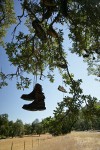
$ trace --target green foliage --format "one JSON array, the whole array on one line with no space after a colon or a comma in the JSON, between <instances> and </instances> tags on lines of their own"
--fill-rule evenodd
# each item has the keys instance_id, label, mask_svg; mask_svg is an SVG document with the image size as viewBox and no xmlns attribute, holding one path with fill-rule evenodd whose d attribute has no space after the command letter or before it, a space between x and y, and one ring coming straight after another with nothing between
<instances>
[{"instance_id":1,"label":"green foliage","mask_svg":"<svg viewBox=\"0 0 100 150\"><path fill-rule=\"evenodd\" d=\"M60 71L66 68L67 61L66 58L66 52L63 48L63 37L65 30L63 30L63 25L68 27L70 32L68 37L73 41L73 45L70 51L84 57L85 61L87 61L89 66L89 73L99 76L100 72L99 62L100 60L99 51L100 47L99 43L100 18L99 11L100 5L99 0L93 1L85 1L71 0L65 1L55 0L53 5L46 4L46 1L37 1L37 2L29 0L29 1L24 0L24 1L20 3L22 11L22 15L18 16L19 22L14 29L13 36L15 39L11 43L7 43L5 50L9 60L13 65L17 67L17 75L13 73L13 76L20 77L23 72L34 74L36 76L40 76L40 78L45 77L49 78L50 82L54 82L54 69L57 67ZM4 36L5 28L11 24L15 22L14 16L13 1L11 0L9 1L7 0L0 3L2 12L1 19L1 24L4 29L1 34L1 38ZM14 34L23 17L25 21L26 19L25 25L30 31L26 34L25 34L19 30L18 36ZM17 88L26 88L30 85L26 83L22 86L19 82ZM6 85L6 81L2 80L1 86ZM47 70L47 75L45 71L45 70ZM8 79L10 77L6 76Z\"/></svg>"},{"instance_id":2,"label":"green foliage","mask_svg":"<svg viewBox=\"0 0 100 150\"><path fill-rule=\"evenodd\" d=\"M52 117L48 117L44 119L43 119L41 123L42 124L43 132L44 133L50 133L51 129L52 131L52 126L49 124L53 121Z\"/></svg>"},{"instance_id":3,"label":"green foliage","mask_svg":"<svg viewBox=\"0 0 100 150\"><path fill-rule=\"evenodd\" d=\"M91 118L88 118L84 112L84 109L86 109L86 106L81 108L79 111L76 111L75 109L71 111L71 108L66 107L66 110L64 107L63 102L59 103L57 108L55 112L54 110L54 117L48 117L44 119L43 119L40 123L38 119L36 119L30 124L23 124L23 122L19 119L16 120L16 122L10 121L8 119L8 115L6 114L1 114L0 117L0 138L12 137L12 138L17 136L21 137L25 135L31 135L36 134L40 136L42 134L49 133L53 135L54 136L56 136L64 134L69 133L73 130L83 131L86 130L100 130L100 114L99 117L97 113L94 113ZM100 112L100 103L98 102L97 101L96 106L99 106L99 107L97 110Z\"/></svg>"},{"instance_id":4,"label":"green foliage","mask_svg":"<svg viewBox=\"0 0 100 150\"><path fill-rule=\"evenodd\" d=\"M79 56L83 56L85 60L88 64L89 67L88 68L89 74L91 74L95 75L99 77L100 71L99 63L100 61L100 39L99 35L100 27L100 4L99 0L95 1L78 1L75 3L74 4L71 15L70 25L69 30L70 28L70 32L69 36L72 40L73 41L73 45L71 49L71 52L78 54Z\"/></svg>"},{"instance_id":5,"label":"green foliage","mask_svg":"<svg viewBox=\"0 0 100 150\"><path fill-rule=\"evenodd\" d=\"M35 128L35 130L36 134L40 136L43 132L42 125L41 123L38 123Z\"/></svg>"},{"instance_id":6,"label":"green foliage","mask_svg":"<svg viewBox=\"0 0 100 150\"><path fill-rule=\"evenodd\" d=\"M8 115L7 114L3 114L1 115L0 116L0 135L2 136L6 136L7 138L8 134Z\"/></svg>"},{"instance_id":7,"label":"green foliage","mask_svg":"<svg viewBox=\"0 0 100 150\"><path fill-rule=\"evenodd\" d=\"M15 135L14 131L15 133L14 129L15 130L13 121L9 121L9 130L8 128L9 132L9 136L13 138Z\"/></svg>"},{"instance_id":8,"label":"green foliage","mask_svg":"<svg viewBox=\"0 0 100 150\"><path fill-rule=\"evenodd\" d=\"M100 130L100 114L99 117L97 112L100 111L100 105L96 100L96 98L92 98L89 94L89 96L86 96L86 105L82 107L80 105L80 109L79 110L79 105L73 105L73 99L69 97L66 98L66 96L62 102L58 103L58 106L54 112L54 117L48 117L42 120L43 130L44 130L55 136L65 134L71 132L73 130L83 131L86 130ZM84 97L82 100L84 104ZM97 105L99 105L98 109L96 109L97 107ZM91 102L90 100L91 98ZM91 112L92 110L92 114Z\"/></svg>"},{"instance_id":9,"label":"green foliage","mask_svg":"<svg viewBox=\"0 0 100 150\"><path fill-rule=\"evenodd\" d=\"M94 130L92 129L96 130L100 130L100 116L98 112L100 112L100 102L96 102L94 97L93 100L92 98L90 102L90 96L86 98L88 99L88 101L85 106L86 107L83 107L80 111L78 119L73 128L76 130L82 130L80 131L84 130L82 131L87 130Z\"/></svg>"},{"instance_id":10,"label":"green foliage","mask_svg":"<svg viewBox=\"0 0 100 150\"><path fill-rule=\"evenodd\" d=\"M32 132L32 128L31 124L25 124L24 127L24 131L25 135L30 135Z\"/></svg>"},{"instance_id":11,"label":"green foliage","mask_svg":"<svg viewBox=\"0 0 100 150\"><path fill-rule=\"evenodd\" d=\"M15 14L14 9L14 4L13 0L1 0L0 3L0 45L4 45L3 37L6 36L7 29L13 24L17 23L16 22Z\"/></svg>"},{"instance_id":12,"label":"green foliage","mask_svg":"<svg viewBox=\"0 0 100 150\"><path fill-rule=\"evenodd\" d=\"M42 132L42 128L41 124L38 119L35 119L32 123L31 127L32 127L31 133L34 134L39 134L39 136Z\"/></svg>"},{"instance_id":13,"label":"green foliage","mask_svg":"<svg viewBox=\"0 0 100 150\"><path fill-rule=\"evenodd\" d=\"M20 136L20 137L24 135L24 127L23 122L19 119L18 118L14 124L14 127L15 131L14 132L14 136Z\"/></svg>"},{"instance_id":14,"label":"green foliage","mask_svg":"<svg viewBox=\"0 0 100 150\"><path fill-rule=\"evenodd\" d=\"M0 117L0 134L1 138L6 137L4 138L8 137L12 137L12 138L16 136L20 136L24 135L24 126L22 121L18 119L17 120L15 123L13 121L9 121L8 118L8 114L1 114Z\"/></svg>"},{"instance_id":15,"label":"green foliage","mask_svg":"<svg viewBox=\"0 0 100 150\"><path fill-rule=\"evenodd\" d=\"M0 82L0 90L3 86L7 86L8 85L6 81L7 78L5 74L1 71L0 74L0 78L2 82Z\"/></svg>"},{"instance_id":16,"label":"green foliage","mask_svg":"<svg viewBox=\"0 0 100 150\"><path fill-rule=\"evenodd\" d=\"M93 98L89 95L83 95L82 89L80 87L81 80L75 81L70 78L68 84L69 86L70 84L69 94L71 94L71 96L64 97L63 99L64 100L60 102L54 111L54 117L50 118L49 117L42 121L45 130L45 132L47 128L47 131L53 135L58 135L65 134L71 132L73 129L78 130L84 130L95 129L99 129L98 125L99 125L100 121L100 105L98 102L97 98L93 97ZM97 122L98 120L98 123Z\"/></svg>"}]
</instances>

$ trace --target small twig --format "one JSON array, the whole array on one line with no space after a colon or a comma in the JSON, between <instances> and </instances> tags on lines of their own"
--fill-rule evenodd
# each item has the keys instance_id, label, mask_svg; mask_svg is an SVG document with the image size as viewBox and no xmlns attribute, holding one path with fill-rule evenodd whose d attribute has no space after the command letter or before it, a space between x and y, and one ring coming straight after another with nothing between
<instances>
[{"instance_id":1,"label":"small twig","mask_svg":"<svg viewBox=\"0 0 100 150\"><path fill-rule=\"evenodd\" d=\"M0 23L3 22L1 21L5 19L5 13L3 8L1 6L2 11L0 12L3 12L3 16L0 20Z\"/></svg>"},{"instance_id":2,"label":"small twig","mask_svg":"<svg viewBox=\"0 0 100 150\"><path fill-rule=\"evenodd\" d=\"M23 8L23 12L21 16L17 16L19 21L19 22L15 27L12 33L13 35L12 41L13 41L17 27L21 24L21 19L24 15L24 10Z\"/></svg>"},{"instance_id":3,"label":"small twig","mask_svg":"<svg viewBox=\"0 0 100 150\"><path fill-rule=\"evenodd\" d=\"M28 13L28 14L30 17L31 18L30 14L29 14L30 12L32 16L33 15L36 20L37 18L35 14L34 14L30 7L28 2L26 1L28 0L24 0L24 4L23 2L24 6L24 9L26 9Z\"/></svg>"},{"instance_id":4,"label":"small twig","mask_svg":"<svg viewBox=\"0 0 100 150\"><path fill-rule=\"evenodd\" d=\"M0 25L5 18L5 15L3 15L3 16L0 20Z\"/></svg>"}]
</instances>

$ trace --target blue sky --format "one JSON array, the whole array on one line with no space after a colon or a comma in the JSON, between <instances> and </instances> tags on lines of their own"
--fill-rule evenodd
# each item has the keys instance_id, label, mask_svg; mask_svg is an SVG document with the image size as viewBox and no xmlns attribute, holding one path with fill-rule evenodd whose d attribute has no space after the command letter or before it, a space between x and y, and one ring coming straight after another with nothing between
<instances>
[{"instance_id":1,"label":"blue sky","mask_svg":"<svg viewBox=\"0 0 100 150\"><path fill-rule=\"evenodd\" d=\"M27 94L31 92L33 88L33 82L30 86L29 89L21 90L17 90L16 85L16 79L14 79L11 81L9 81L9 85L0 90L0 114L2 114L7 113L9 116L9 120L17 121L15 120L20 119L25 123L32 123L37 117L41 122L41 119L45 118L49 116L53 116L53 111L57 105L57 101L58 102L62 101L63 97L63 96L67 96L67 94L64 94L57 90L58 86L61 85L62 87L62 79L57 70L55 70L55 81L54 83L50 83L48 79L43 79L45 80L41 81L38 79L37 82L41 84L43 88L43 92L44 92L46 98L45 100L46 106L46 110L44 111L40 111L32 112L23 110L21 107L25 104L30 103L26 101L25 101L20 98L23 93ZM91 94L91 96L94 96L100 99L100 82L95 81L95 77L93 76L88 76L87 67L86 63L84 63L82 58L79 57L74 54L70 54L68 51L68 48L71 47L71 40L70 42L67 36L68 32L66 28L65 28L64 43L63 42L64 48L68 54L68 58L70 72L74 73L75 77L75 79L82 79L83 81L82 85L80 86L83 88L84 94ZM0 70L2 67L2 71L4 71L9 73L14 71L15 69L8 61L7 55L6 55L4 50L1 46L0 49ZM12 27L8 32L5 41L9 41L11 38L11 33L13 29ZM20 14L19 8L18 1L15 1L15 10L19 12ZM27 30L24 26L20 31L27 32ZM32 75L29 75L30 78L34 81Z\"/></svg>"}]
</instances>

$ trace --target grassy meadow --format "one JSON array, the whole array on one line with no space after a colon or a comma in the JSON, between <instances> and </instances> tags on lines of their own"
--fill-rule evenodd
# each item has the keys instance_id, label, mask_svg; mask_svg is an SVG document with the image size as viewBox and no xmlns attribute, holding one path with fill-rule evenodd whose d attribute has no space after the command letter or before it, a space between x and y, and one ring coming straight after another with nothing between
<instances>
[{"instance_id":1,"label":"grassy meadow","mask_svg":"<svg viewBox=\"0 0 100 150\"><path fill-rule=\"evenodd\" d=\"M71 132L71 133L66 135L54 137L48 134L42 135L40 137L38 136L28 136L21 138L16 138L18 137L11 139L13 138L5 139L0 140L0 150L100 150L100 132Z\"/></svg>"}]
</instances>

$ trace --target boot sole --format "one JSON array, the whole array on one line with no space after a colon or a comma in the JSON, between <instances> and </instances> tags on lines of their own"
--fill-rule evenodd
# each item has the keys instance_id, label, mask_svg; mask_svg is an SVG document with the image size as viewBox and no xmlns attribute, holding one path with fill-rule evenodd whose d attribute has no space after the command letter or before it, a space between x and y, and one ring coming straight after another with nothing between
<instances>
[{"instance_id":1,"label":"boot sole","mask_svg":"<svg viewBox=\"0 0 100 150\"><path fill-rule=\"evenodd\" d=\"M41 111L46 110L46 107L42 108L29 109L27 108L21 107L25 110L30 111Z\"/></svg>"}]
</instances>

